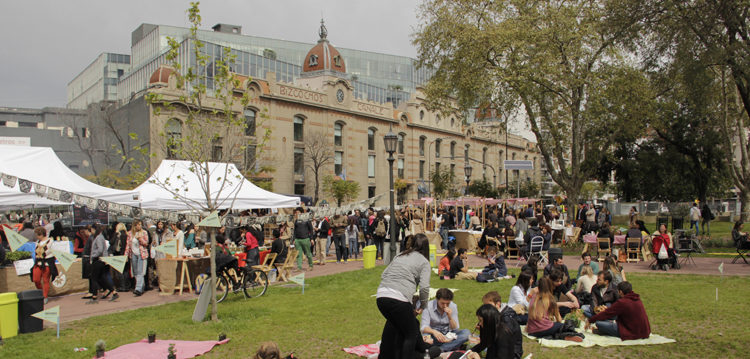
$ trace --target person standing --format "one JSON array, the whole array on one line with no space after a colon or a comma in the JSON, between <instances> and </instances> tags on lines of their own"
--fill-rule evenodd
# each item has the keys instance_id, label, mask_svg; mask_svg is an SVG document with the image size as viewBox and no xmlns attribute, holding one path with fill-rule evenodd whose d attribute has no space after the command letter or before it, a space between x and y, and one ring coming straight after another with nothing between
<instances>
[{"instance_id":1,"label":"person standing","mask_svg":"<svg viewBox=\"0 0 750 359\"><path fill-rule=\"evenodd\" d=\"M32 281L34 282L37 289L42 289L45 305L48 301L48 296L51 282L57 275L57 271L55 263L55 259L51 251L52 240L47 237L46 229L42 227L36 227L33 231L36 238L35 257L34 266L32 270Z\"/></svg>"},{"instance_id":2,"label":"person standing","mask_svg":"<svg viewBox=\"0 0 750 359\"><path fill-rule=\"evenodd\" d=\"M701 211L699 210L697 200L690 209L689 215L690 219L690 229L692 230L694 225L695 227L695 235L698 236L699 234L699 221L701 217Z\"/></svg>"},{"instance_id":3,"label":"person standing","mask_svg":"<svg viewBox=\"0 0 750 359\"><path fill-rule=\"evenodd\" d=\"M711 211L707 203L704 203L701 211L702 225L702 235L705 236L709 236L710 238L710 221L714 219L715 219L715 217Z\"/></svg>"},{"instance_id":4,"label":"person standing","mask_svg":"<svg viewBox=\"0 0 750 359\"><path fill-rule=\"evenodd\" d=\"M251 232L249 224L243 228L244 231L243 236L243 240L245 247L247 265L252 266L259 265L260 254L259 249L259 242L255 234Z\"/></svg>"},{"instance_id":5,"label":"person standing","mask_svg":"<svg viewBox=\"0 0 750 359\"><path fill-rule=\"evenodd\" d=\"M149 255L148 250L148 234L142 227L142 221L138 219L134 219L131 230L128 234L128 240L125 252L125 256L131 260L131 270L136 281L135 286L134 294L136 297L142 295L144 290L144 278L146 270L146 261Z\"/></svg>"},{"instance_id":6,"label":"person standing","mask_svg":"<svg viewBox=\"0 0 750 359\"><path fill-rule=\"evenodd\" d=\"M102 298L105 298L112 294L110 301L114 301L120 297L115 288L110 278L105 275L108 269L108 265L99 258L109 256L107 249L106 240L103 233L104 225L95 225L94 239L92 245L90 257L91 269L91 273L89 277L89 291L92 298L85 304L94 304L98 303L97 297L100 287L109 290Z\"/></svg>"},{"instance_id":7,"label":"person standing","mask_svg":"<svg viewBox=\"0 0 750 359\"><path fill-rule=\"evenodd\" d=\"M313 257L311 251L311 239L314 234L312 223L308 220L304 220L300 217L303 212L302 206L295 209L294 236L294 246L298 249L297 262L297 268L302 271L302 259L303 255L307 257L308 261L308 270L313 270Z\"/></svg>"},{"instance_id":8,"label":"person standing","mask_svg":"<svg viewBox=\"0 0 750 359\"><path fill-rule=\"evenodd\" d=\"M346 228L346 236L348 243L349 248L348 253L348 257L350 258L353 256L356 260L359 253L359 234L360 232L358 227L359 217L354 217L349 219L349 224Z\"/></svg>"},{"instance_id":9,"label":"person standing","mask_svg":"<svg viewBox=\"0 0 750 359\"><path fill-rule=\"evenodd\" d=\"M327 241L329 237L330 224L327 217L323 217L317 224L317 238L315 241L315 255L319 265L325 265L326 257L327 245Z\"/></svg>"},{"instance_id":10,"label":"person standing","mask_svg":"<svg viewBox=\"0 0 750 359\"><path fill-rule=\"evenodd\" d=\"M337 264L342 262L342 258L345 264L347 260L347 255L346 250L347 242L346 229L348 222L346 216L340 214L336 214L333 218L332 225L333 230L332 234L333 238L333 241L336 253L336 260Z\"/></svg>"},{"instance_id":11,"label":"person standing","mask_svg":"<svg viewBox=\"0 0 750 359\"><path fill-rule=\"evenodd\" d=\"M370 227L372 231L372 237L376 246L378 256L383 259L383 247L385 238L389 232L389 224L385 217L385 212L381 210L377 212L377 217L373 221Z\"/></svg>"},{"instance_id":12,"label":"person standing","mask_svg":"<svg viewBox=\"0 0 750 359\"><path fill-rule=\"evenodd\" d=\"M394 259L381 275L381 281L377 290L376 299L377 307L386 320L381 337L380 351L379 358L383 359L396 358L414 358L417 353L423 353L429 349L429 345L425 343L420 333L419 326L416 315L422 313L423 309L427 307L430 289L429 241L424 234L418 234L414 236L412 246L404 251ZM411 301L413 294L419 289L420 306L416 309L412 306Z\"/></svg>"}]
</instances>

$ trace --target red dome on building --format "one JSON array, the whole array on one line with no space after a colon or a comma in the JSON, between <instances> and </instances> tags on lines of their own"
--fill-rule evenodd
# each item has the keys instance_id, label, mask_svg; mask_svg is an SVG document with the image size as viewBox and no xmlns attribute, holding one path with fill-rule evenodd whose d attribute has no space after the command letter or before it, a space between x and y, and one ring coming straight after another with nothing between
<instances>
[{"instance_id":1,"label":"red dome on building","mask_svg":"<svg viewBox=\"0 0 750 359\"><path fill-rule=\"evenodd\" d=\"M318 71L334 71L344 73L346 73L346 68L342 55L327 41L327 30L322 19L319 34L320 38L317 44L309 51L304 59L303 68L303 73Z\"/></svg>"},{"instance_id":2,"label":"red dome on building","mask_svg":"<svg viewBox=\"0 0 750 359\"><path fill-rule=\"evenodd\" d=\"M159 84L163 84L165 85L169 83L169 77L174 71L172 68L166 65L161 65L151 74L148 84L150 85Z\"/></svg>"}]
</instances>

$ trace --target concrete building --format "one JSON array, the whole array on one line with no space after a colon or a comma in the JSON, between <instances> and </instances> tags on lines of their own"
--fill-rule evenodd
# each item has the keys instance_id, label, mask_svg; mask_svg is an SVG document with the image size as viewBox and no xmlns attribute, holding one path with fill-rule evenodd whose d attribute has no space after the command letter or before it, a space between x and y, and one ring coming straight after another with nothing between
<instances>
[{"instance_id":1,"label":"concrete building","mask_svg":"<svg viewBox=\"0 0 750 359\"><path fill-rule=\"evenodd\" d=\"M130 55L110 53L102 53L67 85L67 107L75 109L86 109L89 105L105 101L114 101L118 99L117 90L119 80L130 68Z\"/></svg>"}]
</instances>

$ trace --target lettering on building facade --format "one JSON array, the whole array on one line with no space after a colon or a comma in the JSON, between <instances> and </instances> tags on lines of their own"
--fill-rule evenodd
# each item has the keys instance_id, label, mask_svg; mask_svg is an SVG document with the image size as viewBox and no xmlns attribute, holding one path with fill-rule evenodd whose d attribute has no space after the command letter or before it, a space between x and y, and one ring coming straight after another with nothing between
<instances>
[{"instance_id":1,"label":"lettering on building facade","mask_svg":"<svg viewBox=\"0 0 750 359\"><path fill-rule=\"evenodd\" d=\"M311 91L296 88L282 85L279 85L279 95L318 103L324 103L325 95Z\"/></svg>"}]
</instances>

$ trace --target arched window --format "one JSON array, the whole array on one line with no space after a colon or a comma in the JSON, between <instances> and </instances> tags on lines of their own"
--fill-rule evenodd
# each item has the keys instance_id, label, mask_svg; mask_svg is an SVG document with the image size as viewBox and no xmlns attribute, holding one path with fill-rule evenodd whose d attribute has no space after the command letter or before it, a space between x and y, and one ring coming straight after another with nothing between
<instances>
[{"instance_id":1,"label":"arched window","mask_svg":"<svg viewBox=\"0 0 750 359\"><path fill-rule=\"evenodd\" d=\"M425 154L425 146L426 138L425 136L421 136L419 139L419 154L420 156L424 156Z\"/></svg>"},{"instance_id":2,"label":"arched window","mask_svg":"<svg viewBox=\"0 0 750 359\"><path fill-rule=\"evenodd\" d=\"M342 146L343 142L343 127L342 123L338 122L334 124L334 145L337 146Z\"/></svg>"},{"instance_id":3,"label":"arched window","mask_svg":"<svg viewBox=\"0 0 750 359\"><path fill-rule=\"evenodd\" d=\"M403 155L404 153L404 146L405 138L406 134L402 133L399 133L398 135L398 139L397 154Z\"/></svg>"},{"instance_id":4,"label":"arched window","mask_svg":"<svg viewBox=\"0 0 750 359\"><path fill-rule=\"evenodd\" d=\"M421 110L420 109L419 116L420 121L424 119L424 112L425 111Z\"/></svg>"},{"instance_id":5,"label":"arched window","mask_svg":"<svg viewBox=\"0 0 750 359\"><path fill-rule=\"evenodd\" d=\"M484 147L482 151L482 155L483 173L483 177L487 176L486 175L487 154L488 148L486 147Z\"/></svg>"},{"instance_id":6,"label":"arched window","mask_svg":"<svg viewBox=\"0 0 750 359\"><path fill-rule=\"evenodd\" d=\"M456 142L454 141L453 140L450 144L450 156L452 160L453 160L455 156L455 152Z\"/></svg>"},{"instance_id":7,"label":"arched window","mask_svg":"<svg viewBox=\"0 0 750 359\"><path fill-rule=\"evenodd\" d=\"M245 136L255 136L256 128L256 114L257 112L253 109L248 108L244 110L245 126Z\"/></svg>"},{"instance_id":8,"label":"arched window","mask_svg":"<svg viewBox=\"0 0 750 359\"><path fill-rule=\"evenodd\" d=\"M167 159L176 159L181 145L182 123L179 119L173 118L167 121L165 128L166 132L167 148Z\"/></svg>"},{"instance_id":9,"label":"arched window","mask_svg":"<svg viewBox=\"0 0 750 359\"><path fill-rule=\"evenodd\" d=\"M367 141L368 146L368 150L373 151L375 150L375 132L376 132L374 128L369 128L368 131L368 143Z\"/></svg>"},{"instance_id":10,"label":"arched window","mask_svg":"<svg viewBox=\"0 0 750 359\"><path fill-rule=\"evenodd\" d=\"M438 158L440 157L440 151L442 140L438 139L435 142L435 157Z\"/></svg>"},{"instance_id":11,"label":"arched window","mask_svg":"<svg viewBox=\"0 0 750 359\"><path fill-rule=\"evenodd\" d=\"M455 119L452 117L450 120L450 126L453 127L455 126Z\"/></svg>"},{"instance_id":12,"label":"arched window","mask_svg":"<svg viewBox=\"0 0 750 359\"><path fill-rule=\"evenodd\" d=\"M294 141L299 142L305 141L304 140L304 118L298 115L294 117L294 126L293 133Z\"/></svg>"},{"instance_id":13,"label":"arched window","mask_svg":"<svg viewBox=\"0 0 750 359\"><path fill-rule=\"evenodd\" d=\"M441 119L440 115L436 115L436 124L439 124L441 120Z\"/></svg>"}]
</instances>

